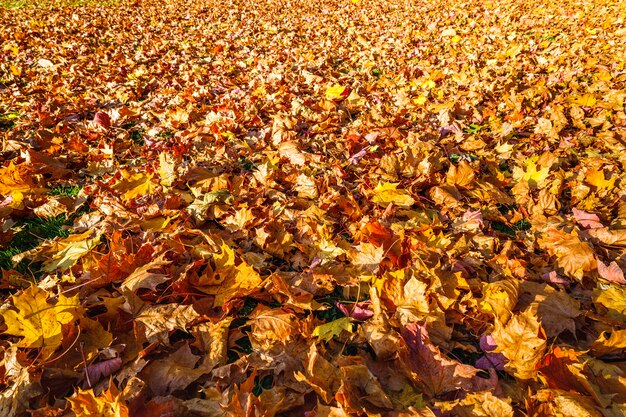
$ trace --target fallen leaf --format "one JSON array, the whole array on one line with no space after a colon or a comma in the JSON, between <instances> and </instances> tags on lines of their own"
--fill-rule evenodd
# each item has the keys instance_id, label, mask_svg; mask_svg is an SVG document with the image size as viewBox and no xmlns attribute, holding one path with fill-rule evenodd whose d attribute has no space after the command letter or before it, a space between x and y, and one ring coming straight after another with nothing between
<instances>
[{"instance_id":1,"label":"fallen leaf","mask_svg":"<svg viewBox=\"0 0 626 417\"><path fill-rule=\"evenodd\" d=\"M72 411L78 417L92 417L99 416L122 417L129 417L129 412L128 407L124 404L118 391L111 381L108 389L97 397L92 389L84 390L78 390L73 396L68 399Z\"/></svg>"},{"instance_id":2,"label":"fallen leaf","mask_svg":"<svg viewBox=\"0 0 626 417\"><path fill-rule=\"evenodd\" d=\"M587 228L599 228L603 227L602 223L597 215L573 208L572 211L574 217L578 223Z\"/></svg>"},{"instance_id":3,"label":"fallen leaf","mask_svg":"<svg viewBox=\"0 0 626 417\"><path fill-rule=\"evenodd\" d=\"M597 259L597 267L598 273L601 278L605 279L610 282L614 282L620 284L626 284L626 279L625 279L623 270L619 267L615 261L612 261L608 266L601 261Z\"/></svg>"},{"instance_id":4,"label":"fallen leaf","mask_svg":"<svg viewBox=\"0 0 626 417\"><path fill-rule=\"evenodd\" d=\"M141 374L153 393L158 396L168 395L178 390L183 390L190 384L196 380L204 373L208 373L211 369L199 368L195 367L201 357L192 354L188 344L183 344L176 352L162 359L153 361L143 370Z\"/></svg>"},{"instance_id":5,"label":"fallen leaf","mask_svg":"<svg viewBox=\"0 0 626 417\"><path fill-rule=\"evenodd\" d=\"M472 384L472 379L479 370L473 367L448 358L442 354L438 348L432 344L424 327L416 324L408 324L402 336L407 344L409 351L407 359L407 364L413 371L428 396L436 396L457 390L471 390Z\"/></svg>"},{"instance_id":6,"label":"fallen leaf","mask_svg":"<svg viewBox=\"0 0 626 417\"><path fill-rule=\"evenodd\" d=\"M61 344L63 340L63 325L69 324L82 315L82 310L78 296L66 297L63 294L59 295L56 303L48 303L48 292L33 285L12 298L15 310L6 310L2 312L7 329L5 333L23 338L16 343L17 347L42 349L42 356L47 359Z\"/></svg>"},{"instance_id":7,"label":"fallen leaf","mask_svg":"<svg viewBox=\"0 0 626 417\"><path fill-rule=\"evenodd\" d=\"M347 88L338 84L334 84L336 85L331 86L326 89L325 95L327 99L332 100L341 99L345 98L348 94L348 92Z\"/></svg>"},{"instance_id":8,"label":"fallen leaf","mask_svg":"<svg viewBox=\"0 0 626 417\"><path fill-rule=\"evenodd\" d=\"M129 170L119 170L123 179L112 187L120 193L123 201L128 201L141 196L151 194L156 190L156 186L152 181L153 174L137 172L133 172Z\"/></svg>"},{"instance_id":9,"label":"fallen leaf","mask_svg":"<svg viewBox=\"0 0 626 417\"><path fill-rule=\"evenodd\" d=\"M149 272L152 270L156 270L171 263L170 261L165 260L163 254L160 257L138 268L127 277L126 277L121 285L122 288L126 288L130 291L134 291L141 288L145 288L155 290L158 285L168 280L170 277L166 274L154 272Z\"/></svg>"},{"instance_id":10,"label":"fallen leaf","mask_svg":"<svg viewBox=\"0 0 626 417\"><path fill-rule=\"evenodd\" d=\"M389 183L379 183L374 190L374 195L372 199L373 202L386 207L390 202L400 207L411 207L415 202L415 200L403 190L398 190L397 188L399 184Z\"/></svg>"},{"instance_id":11,"label":"fallen leaf","mask_svg":"<svg viewBox=\"0 0 626 417\"><path fill-rule=\"evenodd\" d=\"M313 331L312 336L317 337L322 340L327 341L331 340L334 337L340 335L344 331L351 333L353 332L353 328L352 321L350 317L343 317L324 324L317 326Z\"/></svg>"},{"instance_id":12,"label":"fallen leaf","mask_svg":"<svg viewBox=\"0 0 626 417\"><path fill-rule=\"evenodd\" d=\"M496 320L492 336L496 344L494 352L501 353L506 357L508 361L505 365L505 370L517 378L524 380L532 379L536 379L536 366L543 357L547 344L546 338L542 327L536 315L529 308L523 312L516 314L504 325Z\"/></svg>"}]
</instances>

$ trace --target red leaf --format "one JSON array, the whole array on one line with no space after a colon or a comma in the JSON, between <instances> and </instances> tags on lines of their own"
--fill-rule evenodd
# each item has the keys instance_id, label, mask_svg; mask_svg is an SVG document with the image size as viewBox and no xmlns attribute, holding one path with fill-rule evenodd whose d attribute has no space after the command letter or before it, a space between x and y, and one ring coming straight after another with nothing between
<instances>
[{"instance_id":1,"label":"red leaf","mask_svg":"<svg viewBox=\"0 0 626 417\"><path fill-rule=\"evenodd\" d=\"M98 125L103 127L106 129L110 128L111 124L111 120L109 115L107 113L101 112L97 112L94 117L93 122Z\"/></svg>"}]
</instances>

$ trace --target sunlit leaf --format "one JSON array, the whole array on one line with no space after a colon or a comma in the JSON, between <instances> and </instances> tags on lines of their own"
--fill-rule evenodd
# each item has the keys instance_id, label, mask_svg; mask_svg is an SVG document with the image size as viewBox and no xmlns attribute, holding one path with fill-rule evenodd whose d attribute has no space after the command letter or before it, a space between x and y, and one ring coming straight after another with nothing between
<instances>
[{"instance_id":1,"label":"sunlit leaf","mask_svg":"<svg viewBox=\"0 0 626 417\"><path fill-rule=\"evenodd\" d=\"M41 348L43 356L47 358L60 346L63 340L62 326L71 323L83 313L78 296L68 297L60 294L56 303L48 302L48 293L36 286L32 286L19 294L12 297L15 310L6 310L2 312L7 329L4 333L22 337L17 343L17 347L32 348Z\"/></svg>"},{"instance_id":2,"label":"sunlit leaf","mask_svg":"<svg viewBox=\"0 0 626 417\"><path fill-rule=\"evenodd\" d=\"M317 326L313 331L312 336L317 337L322 340L329 341L334 337L340 335L344 331L351 333L353 328L352 321L350 317L343 317L336 320Z\"/></svg>"}]
</instances>

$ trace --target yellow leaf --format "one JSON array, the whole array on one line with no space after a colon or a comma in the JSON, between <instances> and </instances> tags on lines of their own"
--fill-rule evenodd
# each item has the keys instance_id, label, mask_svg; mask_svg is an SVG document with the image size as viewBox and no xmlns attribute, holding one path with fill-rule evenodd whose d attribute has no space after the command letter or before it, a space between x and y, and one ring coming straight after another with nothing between
<instances>
[{"instance_id":1,"label":"yellow leaf","mask_svg":"<svg viewBox=\"0 0 626 417\"><path fill-rule=\"evenodd\" d=\"M221 252L212 256L215 267L214 270L205 273L206 277L199 283L198 288L206 293L215 295L214 306L220 306L234 298L246 295L256 289L262 282L260 275L247 263L243 259L237 266L235 252L225 242L221 246Z\"/></svg>"},{"instance_id":2,"label":"yellow leaf","mask_svg":"<svg viewBox=\"0 0 626 417\"><path fill-rule=\"evenodd\" d=\"M557 265L569 276L581 280L586 273L597 269L597 264L592 247L587 242L581 241L577 234L564 232L554 228L546 230L543 237L538 240L539 247L547 251L550 255L555 256Z\"/></svg>"},{"instance_id":3,"label":"yellow leaf","mask_svg":"<svg viewBox=\"0 0 626 417\"><path fill-rule=\"evenodd\" d=\"M569 102L576 105L586 107L591 107L595 105L597 100L596 99L592 94L586 94L581 96L577 96L570 98Z\"/></svg>"},{"instance_id":4,"label":"yellow leaf","mask_svg":"<svg viewBox=\"0 0 626 417\"><path fill-rule=\"evenodd\" d=\"M47 359L61 344L63 340L62 326L74 321L82 312L78 296L66 297L61 293L56 304L48 303L47 298L49 294L44 290L35 286L31 286L20 294L12 297L14 306L17 310L7 310L2 313L7 329L4 333L24 337L16 345L23 348L41 348L43 358Z\"/></svg>"},{"instance_id":5,"label":"yellow leaf","mask_svg":"<svg viewBox=\"0 0 626 417\"><path fill-rule=\"evenodd\" d=\"M176 162L171 154L165 152L161 152L159 156L159 169L160 183L165 186L171 186L176 179Z\"/></svg>"},{"instance_id":6,"label":"yellow leaf","mask_svg":"<svg viewBox=\"0 0 626 417\"><path fill-rule=\"evenodd\" d=\"M545 334L541 325L536 316L530 308L512 317L506 324L503 324L497 319L492 334L497 346L495 352L503 354L508 360L505 369L515 377L523 380L534 379L537 373L536 366L542 358L547 346Z\"/></svg>"},{"instance_id":7,"label":"yellow leaf","mask_svg":"<svg viewBox=\"0 0 626 417\"><path fill-rule=\"evenodd\" d=\"M604 70L599 70L599 71L594 74L594 75L598 80L603 81L610 81L612 78L612 76L608 71Z\"/></svg>"},{"instance_id":8,"label":"yellow leaf","mask_svg":"<svg viewBox=\"0 0 626 417\"><path fill-rule=\"evenodd\" d=\"M415 202L415 200L403 190L397 190L398 184L384 182L386 183L379 183L374 190L374 196L372 201L382 206L386 206L391 203L401 207L411 207Z\"/></svg>"},{"instance_id":9,"label":"yellow leaf","mask_svg":"<svg viewBox=\"0 0 626 417\"><path fill-rule=\"evenodd\" d=\"M344 330L352 333L352 323L350 317L344 317L316 327L313 331L312 336L317 337L322 340L327 341L331 340L335 336L339 335Z\"/></svg>"},{"instance_id":10,"label":"yellow leaf","mask_svg":"<svg viewBox=\"0 0 626 417\"><path fill-rule=\"evenodd\" d=\"M140 227L141 225L142 230L155 232L162 231L173 219L178 216L168 217L163 216L159 216L154 218L142 221Z\"/></svg>"},{"instance_id":11,"label":"yellow leaf","mask_svg":"<svg viewBox=\"0 0 626 417\"><path fill-rule=\"evenodd\" d=\"M16 192L25 193L30 192L34 185L24 170L10 162L8 166L4 168L0 168L0 195L7 195Z\"/></svg>"},{"instance_id":12,"label":"yellow leaf","mask_svg":"<svg viewBox=\"0 0 626 417\"><path fill-rule=\"evenodd\" d=\"M164 259L164 255L160 255L158 258L138 268L129 275L124 281L120 287L125 288L130 291L134 291L141 288L147 288L155 290L156 286L168 280L169 275L158 272L151 272L149 271L159 270L164 266L169 265L171 262Z\"/></svg>"},{"instance_id":13,"label":"yellow leaf","mask_svg":"<svg viewBox=\"0 0 626 417\"><path fill-rule=\"evenodd\" d=\"M456 43L458 43L462 38L459 36L457 35L451 38L451 42Z\"/></svg>"},{"instance_id":14,"label":"yellow leaf","mask_svg":"<svg viewBox=\"0 0 626 417\"><path fill-rule=\"evenodd\" d=\"M609 332L602 332L595 342L590 347L591 349L598 357L603 355L612 354L619 354L626 350L626 330L613 329Z\"/></svg>"},{"instance_id":15,"label":"yellow leaf","mask_svg":"<svg viewBox=\"0 0 626 417\"><path fill-rule=\"evenodd\" d=\"M549 174L549 168L543 168L537 171L537 163L538 157L530 157L525 160L525 171L518 167L515 167L513 173L513 178L518 181L522 181L527 182L532 187L540 187L545 181Z\"/></svg>"},{"instance_id":16,"label":"yellow leaf","mask_svg":"<svg viewBox=\"0 0 626 417\"><path fill-rule=\"evenodd\" d=\"M493 395L491 391L480 391L473 393L469 393L461 400L437 403L438 407L443 411L448 412L452 415L463 417L475 416L486 417L514 417L514 410L510 404L511 399L505 396L505 400Z\"/></svg>"},{"instance_id":17,"label":"yellow leaf","mask_svg":"<svg viewBox=\"0 0 626 417\"><path fill-rule=\"evenodd\" d=\"M118 391L112 383L110 383L109 389L103 392L100 396L96 396L92 388L84 391L79 389L77 393L72 397L68 399L71 406L71 410L75 413L76 417L99 417L103 416L110 417L129 417L129 412L128 408L123 401Z\"/></svg>"},{"instance_id":18,"label":"yellow leaf","mask_svg":"<svg viewBox=\"0 0 626 417\"><path fill-rule=\"evenodd\" d=\"M422 84L422 88L429 90L435 87L436 85L436 84L433 80L429 79L423 83Z\"/></svg>"},{"instance_id":19,"label":"yellow leaf","mask_svg":"<svg viewBox=\"0 0 626 417\"><path fill-rule=\"evenodd\" d=\"M123 179L112 187L117 191L122 193L121 197L123 201L128 201L140 196L153 193L155 189L156 185L151 181L153 174L139 172L135 173L127 170L121 169L120 171Z\"/></svg>"},{"instance_id":20,"label":"yellow leaf","mask_svg":"<svg viewBox=\"0 0 626 417\"><path fill-rule=\"evenodd\" d=\"M427 97L423 95L421 95L416 98L413 99L413 103L417 105L422 105L427 101Z\"/></svg>"},{"instance_id":21,"label":"yellow leaf","mask_svg":"<svg viewBox=\"0 0 626 417\"><path fill-rule=\"evenodd\" d=\"M451 164L446 176L446 182L451 185L456 185L462 187L468 187L474 182L475 178L475 174L473 169L470 164L463 160L461 160L457 165Z\"/></svg>"},{"instance_id":22,"label":"yellow leaf","mask_svg":"<svg viewBox=\"0 0 626 417\"><path fill-rule=\"evenodd\" d=\"M330 100L339 99L343 98L345 96L346 88L346 87L345 87L338 84L335 85L327 88L325 94L326 98Z\"/></svg>"},{"instance_id":23,"label":"yellow leaf","mask_svg":"<svg viewBox=\"0 0 626 417\"><path fill-rule=\"evenodd\" d=\"M99 234L94 237L86 239L81 239L86 235L90 235L92 231L86 231L88 232L78 235L74 235L58 241L56 247L61 247L62 249L56 253L43 264L42 271L52 272L58 268L63 271L73 266L80 258L88 253L100 243L100 236Z\"/></svg>"},{"instance_id":24,"label":"yellow leaf","mask_svg":"<svg viewBox=\"0 0 626 417\"><path fill-rule=\"evenodd\" d=\"M608 310L606 315L612 319L622 321L626 320L626 288L620 284L615 284L611 283L603 286L594 290L594 295L593 300L596 305L600 304Z\"/></svg>"},{"instance_id":25,"label":"yellow leaf","mask_svg":"<svg viewBox=\"0 0 626 417\"><path fill-rule=\"evenodd\" d=\"M608 180L605 179L604 173L601 169L600 171L593 169L587 171L585 180L589 184L594 186L598 188L610 190L614 188L614 184L617 177L614 176Z\"/></svg>"},{"instance_id":26,"label":"yellow leaf","mask_svg":"<svg viewBox=\"0 0 626 417\"><path fill-rule=\"evenodd\" d=\"M492 283L484 284L483 289L483 296L479 304L481 311L491 314L505 324L511 316L512 310L517 303L519 295L519 281L512 279L507 279Z\"/></svg>"}]
</instances>

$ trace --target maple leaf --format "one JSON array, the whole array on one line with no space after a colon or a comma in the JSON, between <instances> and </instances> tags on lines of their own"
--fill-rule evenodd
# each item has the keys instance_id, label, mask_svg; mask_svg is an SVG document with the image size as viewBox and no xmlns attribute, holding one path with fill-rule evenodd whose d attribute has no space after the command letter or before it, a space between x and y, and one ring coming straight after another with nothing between
<instances>
[{"instance_id":1,"label":"maple leaf","mask_svg":"<svg viewBox=\"0 0 626 417\"><path fill-rule=\"evenodd\" d=\"M595 404L590 397L576 393L572 393L561 390L553 389L539 390L533 398L541 403L541 409L548 415L563 415L589 417L602 417L603 415L595 409Z\"/></svg>"},{"instance_id":2,"label":"maple leaf","mask_svg":"<svg viewBox=\"0 0 626 417\"><path fill-rule=\"evenodd\" d=\"M622 352L626 349L626 330L619 330L613 329L610 333L602 332L598 338L591 344L591 349L595 354L599 356L611 354L618 354Z\"/></svg>"},{"instance_id":3,"label":"maple leaf","mask_svg":"<svg viewBox=\"0 0 626 417\"><path fill-rule=\"evenodd\" d=\"M407 325L402 335L409 349L409 354L406 360L408 365L412 370L428 395L435 396L460 389L465 390L472 390L472 379L478 370L473 367L448 358L440 352L439 348L431 344L426 328L417 324L413 323Z\"/></svg>"},{"instance_id":4,"label":"maple leaf","mask_svg":"<svg viewBox=\"0 0 626 417\"><path fill-rule=\"evenodd\" d=\"M569 99L570 103L576 104L580 106L591 107L595 105L597 101L595 97L591 94L583 94L585 95L581 95L575 96Z\"/></svg>"},{"instance_id":5,"label":"maple leaf","mask_svg":"<svg viewBox=\"0 0 626 417\"><path fill-rule=\"evenodd\" d=\"M356 265L368 272L374 272L378 270L380 264L384 258L384 247L377 247L370 243L362 242L352 250L347 253L348 257L354 265Z\"/></svg>"},{"instance_id":6,"label":"maple leaf","mask_svg":"<svg viewBox=\"0 0 626 417\"><path fill-rule=\"evenodd\" d=\"M530 157L525 160L525 169L515 167L513 171L513 178L518 181L522 181L528 183L530 187L537 188L541 187L547 178L549 174L549 168L545 168L537 169L537 163L538 157Z\"/></svg>"},{"instance_id":7,"label":"maple leaf","mask_svg":"<svg viewBox=\"0 0 626 417\"><path fill-rule=\"evenodd\" d=\"M595 214L586 212L573 207L572 212L574 217L578 223L585 227L594 229L595 228L602 228L603 226L601 222L599 217Z\"/></svg>"},{"instance_id":8,"label":"maple leaf","mask_svg":"<svg viewBox=\"0 0 626 417\"><path fill-rule=\"evenodd\" d=\"M545 235L538 240L540 246L556 257L557 263L564 271L567 275L581 280L585 272L592 271L597 265L593 250L590 245L586 242L581 241L577 235L573 233L567 233L551 228L546 231ZM602 230L600 229L590 229L593 230Z\"/></svg>"},{"instance_id":9,"label":"maple leaf","mask_svg":"<svg viewBox=\"0 0 626 417\"><path fill-rule=\"evenodd\" d=\"M306 359L303 358L304 372L296 371L294 375L297 381L306 382L327 404L333 400L334 394L338 389L340 384L338 372L337 368L320 354L315 343L311 343Z\"/></svg>"},{"instance_id":10,"label":"maple leaf","mask_svg":"<svg viewBox=\"0 0 626 417\"><path fill-rule=\"evenodd\" d=\"M42 271L53 271L57 269L64 271L71 267L80 259L100 244L100 235L93 236L91 230L81 234L72 235L64 239L59 240L54 243L48 252L58 250L58 252L52 254L50 258L43 263Z\"/></svg>"},{"instance_id":11,"label":"maple leaf","mask_svg":"<svg viewBox=\"0 0 626 417\"><path fill-rule=\"evenodd\" d=\"M476 176L473 169L466 161L462 160L457 165L451 164L446 176L446 182L450 185L457 185L461 187L467 187L472 184Z\"/></svg>"},{"instance_id":12,"label":"maple leaf","mask_svg":"<svg viewBox=\"0 0 626 417\"><path fill-rule=\"evenodd\" d=\"M123 179L112 187L120 193L123 201L128 201L140 196L153 193L157 186L152 182L153 174L147 173L135 172L129 171L131 170L120 169L120 173Z\"/></svg>"},{"instance_id":13,"label":"maple leaf","mask_svg":"<svg viewBox=\"0 0 626 417\"><path fill-rule=\"evenodd\" d=\"M20 364L18 356L18 349L15 345L4 350L4 356L0 363L4 369L5 381L6 386L0 393L0 415L7 416L19 415L26 412L30 407L30 400L35 398L42 394L44 390L31 374L28 369L29 367Z\"/></svg>"},{"instance_id":14,"label":"maple leaf","mask_svg":"<svg viewBox=\"0 0 626 417\"><path fill-rule=\"evenodd\" d=\"M494 283L485 284L483 288L483 296L479 304L482 311L492 314L501 322L506 323L511 316L513 308L517 303L519 295L519 282L516 280L502 280Z\"/></svg>"},{"instance_id":15,"label":"maple leaf","mask_svg":"<svg viewBox=\"0 0 626 417\"><path fill-rule=\"evenodd\" d=\"M116 417L129 417L129 410L125 403L121 400L121 395L113 384L111 379L108 390L103 391L101 395L96 396L92 388L84 391L79 389L72 397L68 398L72 411L78 417L97 417L101 416Z\"/></svg>"},{"instance_id":16,"label":"maple leaf","mask_svg":"<svg viewBox=\"0 0 626 417\"><path fill-rule=\"evenodd\" d=\"M616 177L614 176L607 180L603 171L601 169L600 171L592 169L587 171L585 179L586 179L586 182L600 189L605 189L610 190L614 188L615 180L616 182Z\"/></svg>"},{"instance_id":17,"label":"maple leaf","mask_svg":"<svg viewBox=\"0 0 626 417\"><path fill-rule=\"evenodd\" d=\"M344 331L351 333L353 332L353 328L352 321L350 317L343 317L332 321L318 326L312 331L312 336L317 337L322 340L329 341L334 337L340 335Z\"/></svg>"},{"instance_id":18,"label":"maple leaf","mask_svg":"<svg viewBox=\"0 0 626 417\"><path fill-rule=\"evenodd\" d=\"M331 86L326 89L325 95L327 99L332 100L341 99L345 98L348 94L348 92L347 88L338 84L334 84L336 85Z\"/></svg>"},{"instance_id":19,"label":"maple leaf","mask_svg":"<svg viewBox=\"0 0 626 417\"><path fill-rule=\"evenodd\" d=\"M391 203L401 207L411 207L415 202L415 200L403 190L398 190L397 188L399 184L389 183L379 183L374 190L374 194L372 201L382 206L386 206Z\"/></svg>"},{"instance_id":20,"label":"maple leaf","mask_svg":"<svg viewBox=\"0 0 626 417\"><path fill-rule=\"evenodd\" d=\"M603 226L602 228L598 228L592 229L588 231L589 235L590 235L604 244L612 246L626 246L626 229L620 229L612 230Z\"/></svg>"},{"instance_id":21,"label":"maple leaf","mask_svg":"<svg viewBox=\"0 0 626 417\"><path fill-rule=\"evenodd\" d=\"M229 327L233 319L227 317L216 323L204 322L191 327L190 332L196 339L192 345L207 353L203 360L202 366L209 369L226 362L227 355Z\"/></svg>"},{"instance_id":22,"label":"maple leaf","mask_svg":"<svg viewBox=\"0 0 626 417\"><path fill-rule=\"evenodd\" d=\"M626 288L620 284L614 283L609 283L609 285L600 285L594 290L593 303L603 306L608 310L607 314L608 316L617 320L626 320Z\"/></svg>"},{"instance_id":23,"label":"maple leaf","mask_svg":"<svg viewBox=\"0 0 626 417\"><path fill-rule=\"evenodd\" d=\"M543 357L547 344L543 329L538 319L531 309L528 309L523 312L515 315L504 325L496 319L492 336L496 344L495 352L501 353L506 357L508 361L505 365L505 369L516 377L523 380L536 378L536 366Z\"/></svg>"},{"instance_id":24,"label":"maple leaf","mask_svg":"<svg viewBox=\"0 0 626 417\"><path fill-rule=\"evenodd\" d=\"M72 323L83 313L78 296L66 297L61 293L55 305L48 303L47 299L49 295L46 291L36 286L32 286L12 297L14 306L17 310L7 310L2 313L7 329L5 333L23 338L16 343L18 347L42 349L42 356L46 359L60 346L63 340L63 325Z\"/></svg>"},{"instance_id":25,"label":"maple leaf","mask_svg":"<svg viewBox=\"0 0 626 417\"><path fill-rule=\"evenodd\" d=\"M249 336L253 348L260 350L268 350L278 343L288 343L298 331L297 321L296 316L285 311L262 308L257 308L250 316L248 322L251 327L251 332Z\"/></svg>"},{"instance_id":26,"label":"maple leaf","mask_svg":"<svg viewBox=\"0 0 626 417\"><path fill-rule=\"evenodd\" d=\"M165 186L170 187L177 177L177 172L176 170L177 166L175 158L170 154L165 152L159 153L159 169L160 183Z\"/></svg>"},{"instance_id":27,"label":"maple leaf","mask_svg":"<svg viewBox=\"0 0 626 417\"><path fill-rule=\"evenodd\" d=\"M581 352L577 352L572 349L566 349L556 346L550 350L538 365L538 370L543 377L547 382L549 388L558 389L583 393L586 391L585 386L586 378L583 374L583 365L580 360Z\"/></svg>"},{"instance_id":28,"label":"maple leaf","mask_svg":"<svg viewBox=\"0 0 626 417\"><path fill-rule=\"evenodd\" d=\"M207 373L211 370L203 367L197 368L195 366L198 362L200 358L192 353L188 344L183 344L177 351L163 359L157 360L152 362L142 371L142 375L145 379L153 393L157 395L166 395L174 391L184 389L203 374Z\"/></svg>"},{"instance_id":29,"label":"maple leaf","mask_svg":"<svg viewBox=\"0 0 626 417\"><path fill-rule=\"evenodd\" d=\"M185 331L188 325L199 316L192 305L167 304L163 305L146 306L142 308L140 313L134 318L138 321L144 324L146 328L146 336L150 341L159 340L166 344L169 332L177 329Z\"/></svg>"},{"instance_id":30,"label":"maple leaf","mask_svg":"<svg viewBox=\"0 0 626 417\"><path fill-rule=\"evenodd\" d=\"M345 408L363 413L367 411L372 405L379 408L388 409L393 408L393 404L374 375L370 371L366 366L356 359L340 367L340 374L341 384L336 395L337 402Z\"/></svg>"},{"instance_id":31,"label":"maple leaf","mask_svg":"<svg viewBox=\"0 0 626 417\"><path fill-rule=\"evenodd\" d=\"M166 274L151 272L151 270L160 269L162 266L169 265L171 262L164 259L164 255L160 255L159 258L144 265L138 268L125 278L121 286L122 288L126 288L130 291L134 291L140 288L146 288L154 290L158 285L168 280L169 276Z\"/></svg>"},{"instance_id":32,"label":"maple leaf","mask_svg":"<svg viewBox=\"0 0 626 417\"><path fill-rule=\"evenodd\" d=\"M11 161L8 166L0 169L0 195L15 195L19 193L28 193L34 188L34 184L28 173L24 167L18 167Z\"/></svg>"},{"instance_id":33,"label":"maple leaf","mask_svg":"<svg viewBox=\"0 0 626 417\"><path fill-rule=\"evenodd\" d=\"M624 272L614 260L608 266L601 261L597 259L597 265L598 275L602 278L608 281L617 283L622 284L626 284L626 280L624 276Z\"/></svg>"},{"instance_id":34,"label":"maple leaf","mask_svg":"<svg viewBox=\"0 0 626 417\"><path fill-rule=\"evenodd\" d=\"M442 402L436 403L439 409L445 412L449 412L456 416L463 417L513 417L514 413L510 398L504 399L499 398L489 391L482 391L466 395L463 399L448 403Z\"/></svg>"},{"instance_id":35,"label":"maple leaf","mask_svg":"<svg viewBox=\"0 0 626 417\"><path fill-rule=\"evenodd\" d=\"M197 287L206 293L215 295L215 306L220 306L234 298L246 295L256 289L262 281L259 275L246 261L242 260L237 265L235 253L225 242L220 246L221 252L214 255L215 269L202 280L198 283Z\"/></svg>"}]
</instances>

